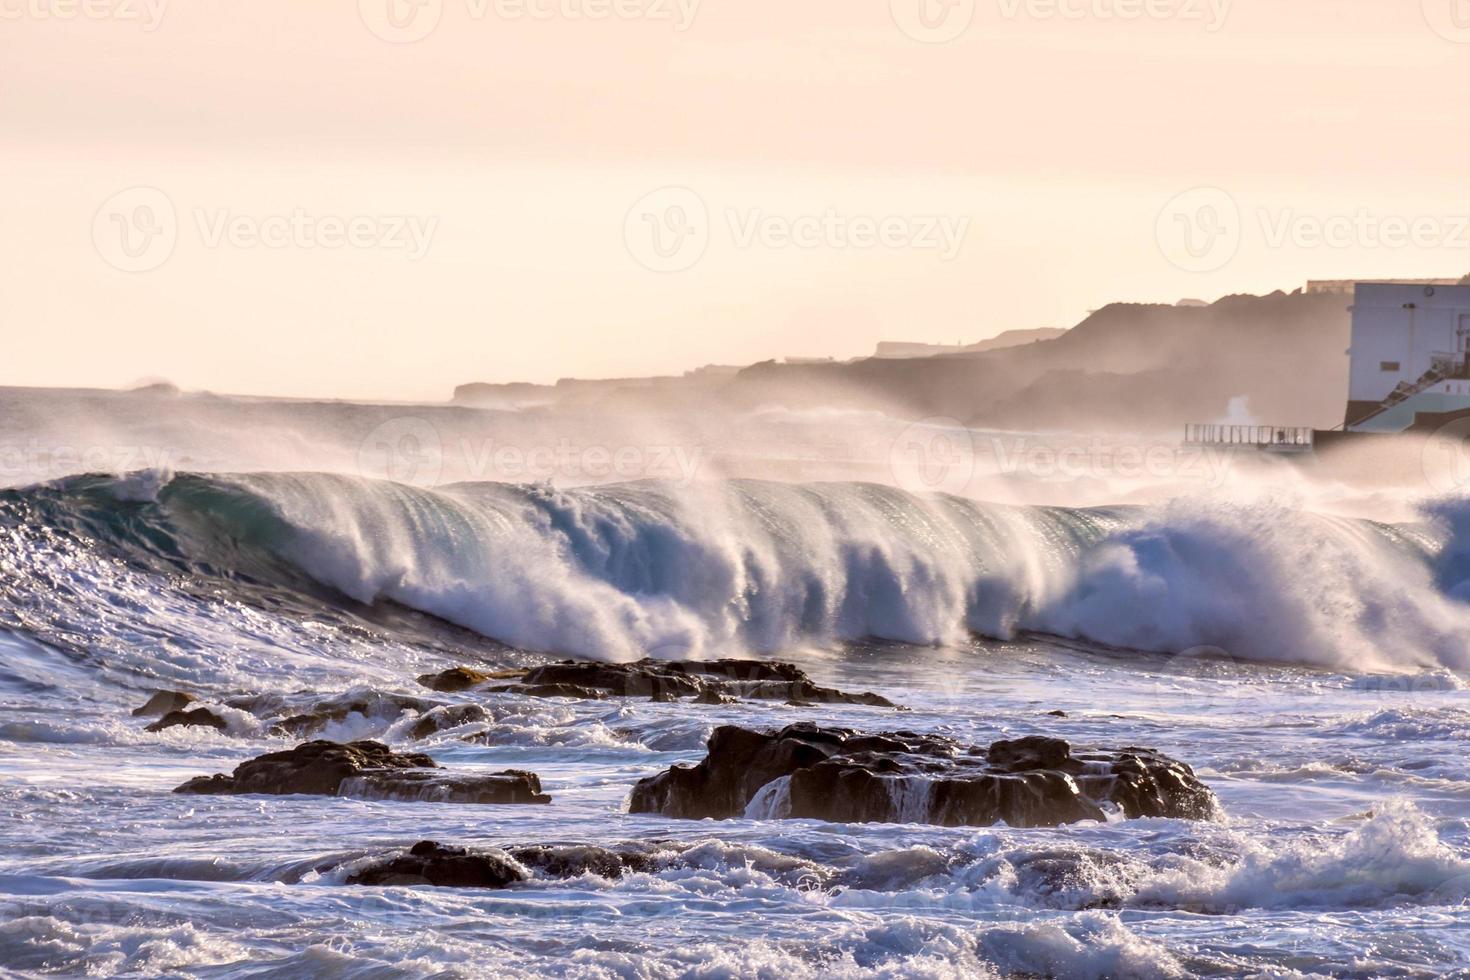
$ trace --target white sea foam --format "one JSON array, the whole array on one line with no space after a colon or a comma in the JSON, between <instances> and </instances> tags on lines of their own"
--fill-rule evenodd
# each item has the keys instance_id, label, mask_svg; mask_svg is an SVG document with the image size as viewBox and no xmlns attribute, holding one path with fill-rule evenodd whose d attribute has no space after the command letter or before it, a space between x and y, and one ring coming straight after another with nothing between
<instances>
[{"instance_id":1,"label":"white sea foam","mask_svg":"<svg viewBox=\"0 0 1470 980\"><path fill-rule=\"evenodd\" d=\"M1126 648L1172 653L1209 646L1238 659L1306 663L1357 670L1470 669L1470 608L1457 601L1463 536L1470 526L1456 505L1436 504L1427 527L1407 530L1310 514L1291 504L1187 500L1117 512L1008 507L857 484L788 485L747 481L681 486L649 483L566 490L493 484L462 484L428 490L341 476L264 474L215 478L208 492L228 495L232 507L202 505L198 480L182 492L161 491L160 505L197 538L203 524L289 560L317 581L366 604L386 599L430 613L520 648L617 660L790 650L795 645L875 638L925 645L961 643L970 631L1003 638L1028 629ZM244 495L249 526L232 526Z\"/></svg>"}]
</instances>

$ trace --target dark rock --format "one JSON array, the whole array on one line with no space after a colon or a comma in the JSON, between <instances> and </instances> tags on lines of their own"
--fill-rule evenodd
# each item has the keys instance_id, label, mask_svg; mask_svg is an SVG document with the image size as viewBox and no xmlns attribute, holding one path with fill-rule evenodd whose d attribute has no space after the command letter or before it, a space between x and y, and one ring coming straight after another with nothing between
<instances>
[{"instance_id":1,"label":"dark rock","mask_svg":"<svg viewBox=\"0 0 1470 980\"><path fill-rule=\"evenodd\" d=\"M669 670L653 661L646 660L635 664L618 664L568 661L535 668L527 673L522 683L529 686L555 685L567 688L579 688L594 691L600 696L672 699L697 696L703 689L701 682L681 671Z\"/></svg>"},{"instance_id":2,"label":"dark rock","mask_svg":"<svg viewBox=\"0 0 1470 980\"><path fill-rule=\"evenodd\" d=\"M198 699L194 696L183 692L161 690L153 694L147 703L131 712L135 716L161 716L180 711Z\"/></svg>"},{"instance_id":3,"label":"dark rock","mask_svg":"<svg viewBox=\"0 0 1470 980\"><path fill-rule=\"evenodd\" d=\"M160 719L147 726L145 730L149 732L157 732L176 727L208 727L224 732L228 726L224 718L207 708L198 708L190 711L177 710L168 712Z\"/></svg>"},{"instance_id":4,"label":"dark rock","mask_svg":"<svg viewBox=\"0 0 1470 980\"><path fill-rule=\"evenodd\" d=\"M347 884L375 886L430 885L441 887L480 888L503 888L530 878L529 871L539 877L558 879L576 878L589 873L608 879L618 879L626 873L655 871L661 864L646 847L631 845L610 848L592 845L537 845L512 848L508 851L499 849L476 850L423 840L408 851L368 866L347 878Z\"/></svg>"},{"instance_id":5,"label":"dark rock","mask_svg":"<svg viewBox=\"0 0 1470 980\"><path fill-rule=\"evenodd\" d=\"M616 697L644 698L661 703L687 697L703 704L722 704L744 699L796 702L806 705L823 703L894 707L892 701L872 693L852 694L816 685L803 671L791 664L739 660L697 661L662 661L648 659L629 664L566 661L535 668L526 673L519 684L492 688L493 693L520 693L528 696L597 699Z\"/></svg>"},{"instance_id":6,"label":"dark rock","mask_svg":"<svg viewBox=\"0 0 1470 980\"><path fill-rule=\"evenodd\" d=\"M609 879L619 878L625 873L636 873L656 870L660 863L648 852L631 847L609 848L591 845L570 845L554 846L538 845L510 849L509 853L517 861L541 875L553 878L571 878L590 873Z\"/></svg>"},{"instance_id":7,"label":"dark rock","mask_svg":"<svg viewBox=\"0 0 1470 980\"><path fill-rule=\"evenodd\" d=\"M481 706L473 704L447 705L432 709L416 721L409 731L410 736L415 739L423 739L441 731L487 720L487 714Z\"/></svg>"},{"instance_id":8,"label":"dark rock","mask_svg":"<svg viewBox=\"0 0 1470 980\"><path fill-rule=\"evenodd\" d=\"M578 700L601 700L610 696L608 692L572 684L555 683L518 686L506 686L488 689L492 693L518 693L529 697L546 698L564 698Z\"/></svg>"},{"instance_id":9,"label":"dark rock","mask_svg":"<svg viewBox=\"0 0 1470 980\"><path fill-rule=\"evenodd\" d=\"M175 793L225 794L320 795L433 802L492 803L548 803L550 798L542 794L539 779L532 773L517 771L481 775L446 772L427 755L420 753L397 754L381 743L366 740L345 744L314 740L287 751L271 753L240 764L229 777L222 774L192 779L175 789Z\"/></svg>"},{"instance_id":10,"label":"dark rock","mask_svg":"<svg viewBox=\"0 0 1470 980\"><path fill-rule=\"evenodd\" d=\"M1049 717L1063 718L1067 718L1068 716L1067 712L1057 709L1058 710L1053 710L1047 713Z\"/></svg>"},{"instance_id":11,"label":"dark rock","mask_svg":"<svg viewBox=\"0 0 1470 980\"><path fill-rule=\"evenodd\" d=\"M272 724L268 733L276 737L307 738L321 734L329 724L343 722L352 714L368 717L392 718L406 711L428 712L434 707L433 703L421 699L396 695L376 693L366 697L337 698L322 702L308 711L289 716Z\"/></svg>"},{"instance_id":12,"label":"dark rock","mask_svg":"<svg viewBox=\"0 0 1470 980\"><path fill-rule=\"evenodd\" d=\"M484 684L493 679L491 675L463 667L455 667L436 674L421 675L417 679L418 683L435 691L446 693L456 693Z\"/></svg>"},{"instance_id":13,"label":"dark rock","mask_svg":"<svg viewBox=\"0 0 1470 980\"><path fill-rule=\"evenodd\" d=\"M445 846L432 841L425 841L417 844L407 853L367 868L348 878L348 885L382 886L429 885L441 887L478 888L503 888L526 879L525 873L501 853L472 851L466 848Z\"/></svg>"},{"instance_id":14,"label":"dark rock","mask_svg":"<svg viewBox=\"0 0 1470 980\"><path fill-rule=\"evenodd\" d=\"M338 795L367 799L443 803L479 804L548 804L552 799L543 793L539 779L533 772L510 770L492 774L461 774L437 770L409 769L367 774L344 781Z\"/></svg>"},{"instance_id":15,"label":"dark rock","mask_svg":"<svg viewBox=\"0 0 1470 980\"><path fill-rule=\"evenodd\" d=\"M786 783L767 790L781 798L769 807L775 815L843 822L911 822L955 826L986 826L1002 822L1014 827L1052 826L1105 817L1103 805L1115 806L1130 818L1153 816L1208 820L1218 811L1215 798L1188 766L1146 748L1074 753L1066 741L1043 737L997 742L986 751L942 737L899 732L871 735L801 724L770 734L729 726L717 729L710 738L708 756L695 767L678 766L636 784L629 810L691 819L740 817L765 786L786 776Z\"/></svg>"}]
</instances>

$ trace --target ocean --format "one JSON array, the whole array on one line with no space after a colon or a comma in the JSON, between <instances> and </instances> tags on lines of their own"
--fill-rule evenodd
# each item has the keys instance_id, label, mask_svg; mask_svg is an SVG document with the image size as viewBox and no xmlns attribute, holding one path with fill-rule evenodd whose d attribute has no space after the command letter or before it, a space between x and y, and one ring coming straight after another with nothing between
<instances>
[{"instance_id":1,"label":"ocean","mask_svg":"<svg viewBox=\"0 0 1470 980\"><path fill-rule=\"evenodd\" d=\"M1470 977L1470 499L1428 487L1414 493L1155 482L1005 478L968 493L916 485L871 446L893 444L893 426L875 418L758 416L696 432L671 424L439 408L15 390L0 393L0 967L9 974L370 977ZM1055 828L784 820L768 805L722 821L628 812L637 781L700 760L721 725L771 732L796 723L868 733L907 731L975 747L1039 734L1089 748L1149 747L1187 764L1220 800L1215 820L1106 817ZM359 796L178 795L179 784L300 743L277 723L302 714L321 719L311 737L426 753L452 773L534 771L552 802L534 807ZM793 663L822 686L877 693L900 707L773 700L572 699L484 688L435 692L416 678L460 665L495 674L565 660L628 663L646 657L668 662L736 658ZM508 888L350 885L353 875L424 840L498 853L533 847L631 849L640 861L620 873L530 867ZM221 723L153 731L135 711L159 690L188 692ZM552 446L548 472L531 472L538 446Z\"/></svg>"}]
</instances>

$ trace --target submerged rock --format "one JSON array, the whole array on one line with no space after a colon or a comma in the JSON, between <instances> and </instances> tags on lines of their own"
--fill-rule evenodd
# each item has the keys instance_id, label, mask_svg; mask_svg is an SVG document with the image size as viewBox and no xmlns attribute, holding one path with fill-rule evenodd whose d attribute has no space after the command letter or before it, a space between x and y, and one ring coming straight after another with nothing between
<instances>
[{"instance_id":1,"label":"submerged rock","mask_svg":"<svg viewBox=\"0 0 1470 980\"><path fill-rule=\"evenodd\" d=\"M543 876L551 878L574 878L590 873L608 879L620 878L624 873L649 872L659 867L660 861L649 851L632 847L611 848L594 845L540 845L512 848L509 853L518 862Z\"/></svg>"},{"instance_id":2,"label":"submerged rock","mask_svg":"<svg viewBox=\"0 0 1470 980\"><path fill-rule=\"evenodd\" d=\"M707 757L696 766L679 766L640 781L633 790L629 811L692 819L726 819L739 816L808 818L839 822L905 822L958 826L986 826L1002 822L1014 827L1051 826L1105 818L1104 804L1114 806L1127 816L1208 819L1217 813L1217 800L1187 765L1148 749L1075 752L1064 740L1038 737L995 743L987 749L963 745L947 738L902 731L870 735L801 723L770 734L727 725L716 730L709 740Z\"/></svg>"},{"instance_id":3,"label":"submerged rock","mask_svg":"<svg viewBox=\"0 0 1470 980\"><path fill-rule=\"evenodd\" d=\"M197 700L196 696L184 692L160 690L154 693L146 703L132 712L134 717L155 716L162 716L175 712L181 711L189 705Z\"/></svg>"},{"instance_id":4,"label":"submerged rock","mask_svg":"<svg viewBox=\"0 0 1470 980\"><path fill-rule=\"evenodd\" d=\"M524 672L520 670L501 671L488 673L461 666L448 669L436 674L425 674L417 678L418 683L435 691L443 693L457 693L479 686L494 680L502 680L520 676Z\"/></svg>"},{"instance_id":5,"label":"submerged rock","mask_svg":"<svg viewBox=\"0 0 1470 980\"><path fill-rule=\"evenodd\" d=\"M612 848L586 844L525 846L502 849L476 849L446 845L433 841L420 841L409 850L358 870L345 880L348 885L386 886L423 885L468 888L502 888L531 878L566 879L592 874L609 879L618 879L627 873L652 871L676 858L677 850L657 857L647 845L629 845Z\"/></svg>"},{"instance_id":6,"label":"submerged rock","mask_svg":"<svg viewBox=\"0 0 1470 980\"><path fill-rule=\"evenodd\" d=\"M425 712L411 727L408 734L415 739L423 739L442 731L470 724L486 721L489 717L483 707L475 704L463 704L461 705L444 705Z\"/></svg>"},{"instance_id":7,"label":"submerged rock","mask_svg":"<svg viewBox=\"0 0 1470 980\"><path fill-rule=\"evenodd\" d=\"M271 753L243 763L230 775L199 776L174 789L178 793L354 796L361 798L485 804L548 804L551 798L542 793L539 778L533 773L512 770L493 774L447 773L425 753L397 754L381 743L366 740L344 744L327 741L310 741L288 751Z\"/></svg>"},{"instance_id":8,"label":"submerged rock","mask_svg":"<svg viewBox=\"0 0 1470 980\"><path fill-rule=\"evenodd\" d=\"M367 718L390 719L406 711L413 711L423 714L432 710L436 703L418 698L390 693L373 692L365 695L335 697L322 701L308 709L277 720L270 725L268 732L272 736L302 739L321 734L330 724L345 722L354 714ZM258 714L269 704L262 704L260 699L242 698L228 703L233 706Z\"/></svg>"},{"instance_id":9,"label":"submerged rock","mask_svg":"<svg viewBox=\"0 0 1470 980\"><path fill-rule=\"evenodd\" d=\"M526 879L526 874L502 855L494 852L475 852L466 848L445 846L433 841L424 841L417 844L406 853L360 871L347 879L348 885L387 886L417 885L426 884L441 887L486 888L501 888Z\"/></svg>"},{"instance_id":10,"label":"submerged rock","mask_svg":"<svg viewBox=\"0 0 1470 980\"><path fill-rule=\"evenodd\" d=\"M226 720L210 709L201 707L190 711L176 710L168 712L160 719L147 726L145 730L149 732L157 732L176 727L207 727L224 732L228 726Z\"/></svg>"},{"instance_id":11,"label":"submerged rock","mask_svg":"<svg viewBox=\"0 0 1470 980\"><path fill-rule=\"evenodd\" d=\"M498 687L491 691L521 693L529 696L592 699L623 697L667 701L690 697L700 704L727 704L739 699L770 700L808 704L843 704L896 707L890 700L873 693L854 694L816 685L804 672L792 664L728 659L712 661L662 661L646 659L630 664L566 661L535 668L527 672L518 684Z\"/></svg>"}]
</instances>

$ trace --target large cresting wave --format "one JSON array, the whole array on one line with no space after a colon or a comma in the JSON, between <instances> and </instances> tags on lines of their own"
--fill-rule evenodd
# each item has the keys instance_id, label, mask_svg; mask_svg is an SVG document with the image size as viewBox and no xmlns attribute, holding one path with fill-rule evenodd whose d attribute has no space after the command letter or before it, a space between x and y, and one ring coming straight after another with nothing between
<instances>
[{"instance_id":1,"label":"large cresting wave","mask_svg":"<svg viewBox=\"0 0 1470 980\"><path fill-rule=\"evenodd\" d=\"M1184 498L1155 508L1079 509L1003 506L866 484L786 484L745 480L680 486L649 482L564 490L549 487L470 482L428 489L326 473L140 474L124 478L82 477L0 494L0 514L91 537L103 545L215 575L326 591L366 604L391 600L523 649L606 659L778 652L798 646L875 638L917 644L957 644L972 634L1008 638L1029 630L1130 649L1171 653L1209 645L1242 659L1306 663L1356 670L1470 666L1470 501L1438 502L1418 525L1398 527L1315 515L1286 503L1233 504Z\"/></svg>"}]
</instances>

